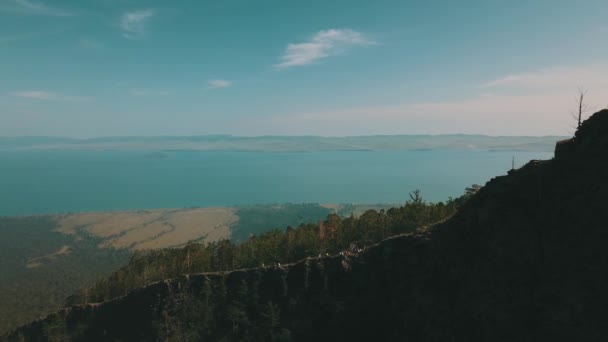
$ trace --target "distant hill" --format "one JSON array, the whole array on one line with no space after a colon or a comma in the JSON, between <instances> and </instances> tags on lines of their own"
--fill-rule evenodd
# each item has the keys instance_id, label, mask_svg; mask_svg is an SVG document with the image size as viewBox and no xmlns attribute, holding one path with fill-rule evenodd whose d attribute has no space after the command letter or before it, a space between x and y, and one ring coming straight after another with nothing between
<instances>
[{"instance_id":1,"label":"distant hill","mask_svg":"<svg viewBox=\"0 0 608 342\"><path fill-rule=\"evenodd\" d=\"M84 139L78 139L47 137L0 137L0 150L52 150L57 149L80 150L149 150L160 151L164 150L205 151L264 151L287 152L340 151L409 150L460 149L516 151L539 151L548 152L552 151L554 142L566 137L550 136L537 137L521 136L511 136L495 137L480 135L402 135L335 137L301 136L276 136L242 137L223 135L208 136L164 137L115 137Z\"/></svg>"},{"instance_id":2,"label":"distant hill","mask_svg":"<svg viewBox=\"0 0 608 342\"><path fill-rule=\"evenodd\" d=\"M603 110L584 122L574 138L558 143L554 160L533 161L507 175L494 178L463 204L451 218L420 233L403 235L387 239L355 256L341 255L306 259L292 264L216 273L188 274L133 290L123 296L102 303L73 306L19 329L6 339L13 341L54 339L70 341L151 340L197 341L203 336L213 336L212 340L241 341L605 341L608 331L605 319L608 315L608 248L608 212L605 207L608 200L608 110Z\"/></svg>"}]
</instances>

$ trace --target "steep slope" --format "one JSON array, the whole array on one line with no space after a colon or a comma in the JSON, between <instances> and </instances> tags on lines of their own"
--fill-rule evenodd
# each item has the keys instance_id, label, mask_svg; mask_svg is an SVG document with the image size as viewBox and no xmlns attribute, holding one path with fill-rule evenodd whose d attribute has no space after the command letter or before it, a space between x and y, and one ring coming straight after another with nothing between
<instances>
[{"instance_id":1,"label":"steep slope","mask_svg":"<svg viewBox=\"0 0 608 342\"><path fill-rule=\"evenodd\" d=\"M558 143L554 160L532 162L508 175L492 179L449 220L433 227L423 234L400 236L383 241L356 257L334 257L305 260L292 265L238 271L225 274L197 274L158 283L133 291L124 297L100 304L71 307L13 332L8 339L93 341L98 340L197 340L306 341L310 340L447 341L528 341L551 340L601 341L608 339L608 247L608 121L608 109L586 120L573 139Z\"/></svg>"}]
</instances>

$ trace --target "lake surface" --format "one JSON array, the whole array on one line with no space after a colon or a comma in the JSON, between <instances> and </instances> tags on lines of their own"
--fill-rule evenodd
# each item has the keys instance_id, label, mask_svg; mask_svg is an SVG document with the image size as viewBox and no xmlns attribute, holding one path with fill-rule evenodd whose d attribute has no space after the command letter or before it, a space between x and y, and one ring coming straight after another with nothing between
<instances>
[{"instance_id":1,"label":"lake surface","mask_svg":"<svg viewBox=\"0 0 608 342\"><path fill-rule=\"evenodd\" d=\"M115 151L50 151L0 152L0 216L152 208L171 208L283 203L401 203L408 199L408 192L420 188L425 199L435 201L460 196L466 187L474 183L483 184L494 176L503 175L511 168L511 160L514 155L517 168L532 159L550 159L554 153L542 152L498 152L467 150L431 150L427 151L367 151L291 153L179 151L175 152Z\"/></svg>"}]
</instances>

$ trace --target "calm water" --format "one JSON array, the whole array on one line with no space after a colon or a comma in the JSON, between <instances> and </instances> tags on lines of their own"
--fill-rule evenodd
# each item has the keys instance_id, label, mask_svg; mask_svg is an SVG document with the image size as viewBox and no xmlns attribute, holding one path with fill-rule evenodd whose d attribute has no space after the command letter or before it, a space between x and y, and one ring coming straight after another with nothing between
<instances>
[{"instance_id":1,"label":"calm water","mask_svg":"<svg viewBox=\"0 0 608 342\"><path fill-rule=\"evenodd\" d=\"M418 188L427 200L437 201L461 195L465 187L474 183L483 184L494 176L506 174L513 156L519 166L532 159L550 159L553 153L522 152L453 151L437 151L318 152L310 153L212 152L154 152L94 151L0 152L0 215L19 215L66 212L156 208L174 208L196 206L220 206L244 204L261 204L290 202L339 203L396 203L406 201L408 192Z\"/></svg>"}]
</instances>

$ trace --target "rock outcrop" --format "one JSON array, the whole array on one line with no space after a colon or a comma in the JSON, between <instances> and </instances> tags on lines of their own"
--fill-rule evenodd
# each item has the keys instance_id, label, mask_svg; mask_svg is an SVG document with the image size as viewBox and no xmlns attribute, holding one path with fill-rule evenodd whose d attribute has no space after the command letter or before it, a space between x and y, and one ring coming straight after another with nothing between
<instances>
[{"instance_id":1,"label":"rock outcrop","mask_svg":"<svg viewBox=\"0 0 608 342\"><path fill-rule=\"evenodd\" d=\"M55 339L81 341L225 340L370 341L608 341L608 199L608 110L603 110L585 121L572 140L558 144L554 160L531 162L507 175L492 179L450 219L419 234L390 238L352 258L334 257L304 260L293 265L237 271L224 274L197 274L150 285L108 302L69 308L17 330L7 339L41 341Z\"/></svg>"}]
</instances>

